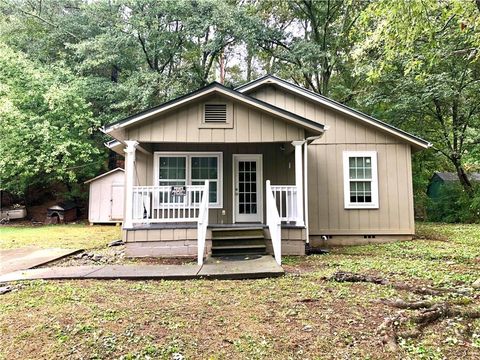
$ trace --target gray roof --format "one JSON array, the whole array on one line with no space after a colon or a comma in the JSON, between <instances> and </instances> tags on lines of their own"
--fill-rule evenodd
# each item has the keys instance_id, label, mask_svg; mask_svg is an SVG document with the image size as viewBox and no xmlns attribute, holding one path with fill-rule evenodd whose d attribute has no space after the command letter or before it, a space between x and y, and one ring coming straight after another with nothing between
<instances>
[{"instance_id":1,"label":"gray roof","mask_svg":"<svg viewBox=\"0 0 480 360\"><path fill-rule=\"evenodd\" d=\"M452 172L435 172L436 177L437 176L444 181L459 181L458 176L456 173ZM480 173L471 173L467 174L470 180L479 181L480 181Z\"/></svg>"}]
</instances>

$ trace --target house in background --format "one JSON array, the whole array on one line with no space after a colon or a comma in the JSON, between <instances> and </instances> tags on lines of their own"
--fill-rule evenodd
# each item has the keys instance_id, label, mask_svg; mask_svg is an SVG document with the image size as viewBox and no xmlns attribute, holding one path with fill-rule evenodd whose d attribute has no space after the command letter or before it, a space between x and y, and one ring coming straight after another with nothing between
<instances>
[{"instance_id":1,"label":"house in background","mask_svg":"<svg viewBox=\"0 0 480 360\"><path fill-rule=\"evenodd\" d=\"M433 200L438 199L441 194L443 185L451 183L458 183L459 179L457 174L453 172L435 172L431 179L427 188L427 196ZM480 182L480 173L471 173L468 176L471 182Z\"/></svg>"},{"instance_id":2,"label":"house in background","mask_svg":"<svg viewBox=\"0 0 480 360\"><path fill-rule=\"evenodd\" d=\"M250 254L268 252L274 254L278 263L283 255L303 255L308 241L312 246L354 244L411 239L414 234L414 225L411 153L430 147L428 142L334 101L276 77L268 75L233 90L216 82L178 98L106 126L101 130L115 139L107 147L125 156L125 210L123 230L127 256L197 256L200 264L206 255Z\"/></svg>"}]
</instances>

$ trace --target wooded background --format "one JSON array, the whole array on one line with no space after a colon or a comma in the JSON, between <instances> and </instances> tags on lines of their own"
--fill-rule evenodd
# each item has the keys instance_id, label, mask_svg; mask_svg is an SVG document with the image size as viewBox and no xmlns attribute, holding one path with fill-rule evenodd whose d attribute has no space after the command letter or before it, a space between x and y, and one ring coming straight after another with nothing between
<instances>
[{"instance_id":1,"label":"wooded background","mask_svg":"<svg viewBox=\"0 0 480 360\"><path fill-rule=\"evenodd\" d=\"M31 187L47 187L62 181L74 193L74 186L104 169L108 154L103 145L105 140L98 127L196 89L214 80L221 80L231 88L269 72L378 118L430 141L435 146L414 156L414 175L415 199L418 207L426 207L425 188L434 170L453 171L460 177L458 195L474 216L480 209L480 194L464 173L480 169L480 0L474 0L304 0L154 1L0 0L0 188L22 195Z\"/></svg>"}]
</instances>

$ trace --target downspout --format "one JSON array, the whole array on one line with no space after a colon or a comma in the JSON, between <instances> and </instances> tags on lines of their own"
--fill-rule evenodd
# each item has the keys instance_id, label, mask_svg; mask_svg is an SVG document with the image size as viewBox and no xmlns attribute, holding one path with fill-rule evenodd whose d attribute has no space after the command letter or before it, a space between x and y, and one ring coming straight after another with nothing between
<instances>
[{"instance_id":1,"label":"downspout","mask_svg":"<svg viewBox=\"0 0 480 360\"><path fill-rule=\"evenodd\" d=\"M309 220L308 197L308 144L321 137L322 136L314 136L306 138L304 145L304 213L305 225L306 239L306 243L309 244Z\"/></svg>"}]
</instances>

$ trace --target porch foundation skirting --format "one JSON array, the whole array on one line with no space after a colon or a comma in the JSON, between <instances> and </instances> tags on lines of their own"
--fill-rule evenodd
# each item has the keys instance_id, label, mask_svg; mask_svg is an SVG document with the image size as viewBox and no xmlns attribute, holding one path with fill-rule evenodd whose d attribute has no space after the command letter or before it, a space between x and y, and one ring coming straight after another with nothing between
<instances>
[{"instance_id":1,"label":"porch foundation skirting","mask_svg":"<svg viewBox=\"0 0 480 360\"><path fill-rule=\"evenodd\" d=\"M126 243L126 247L125 251L127 257L162 257L179 258L184 257L193 258L197 256L197 230L192 228L179 228L149 229L139 228L137 229L124 229L123 234L123 238ZM305 255L305 228L282 228L282 255ZM211 255L212 241L212 231L209 229L206 236L205 255ZM273 255L273 249L268 230L264 228L266 249L267 253Z\"/></svg>"}]
</instances>

